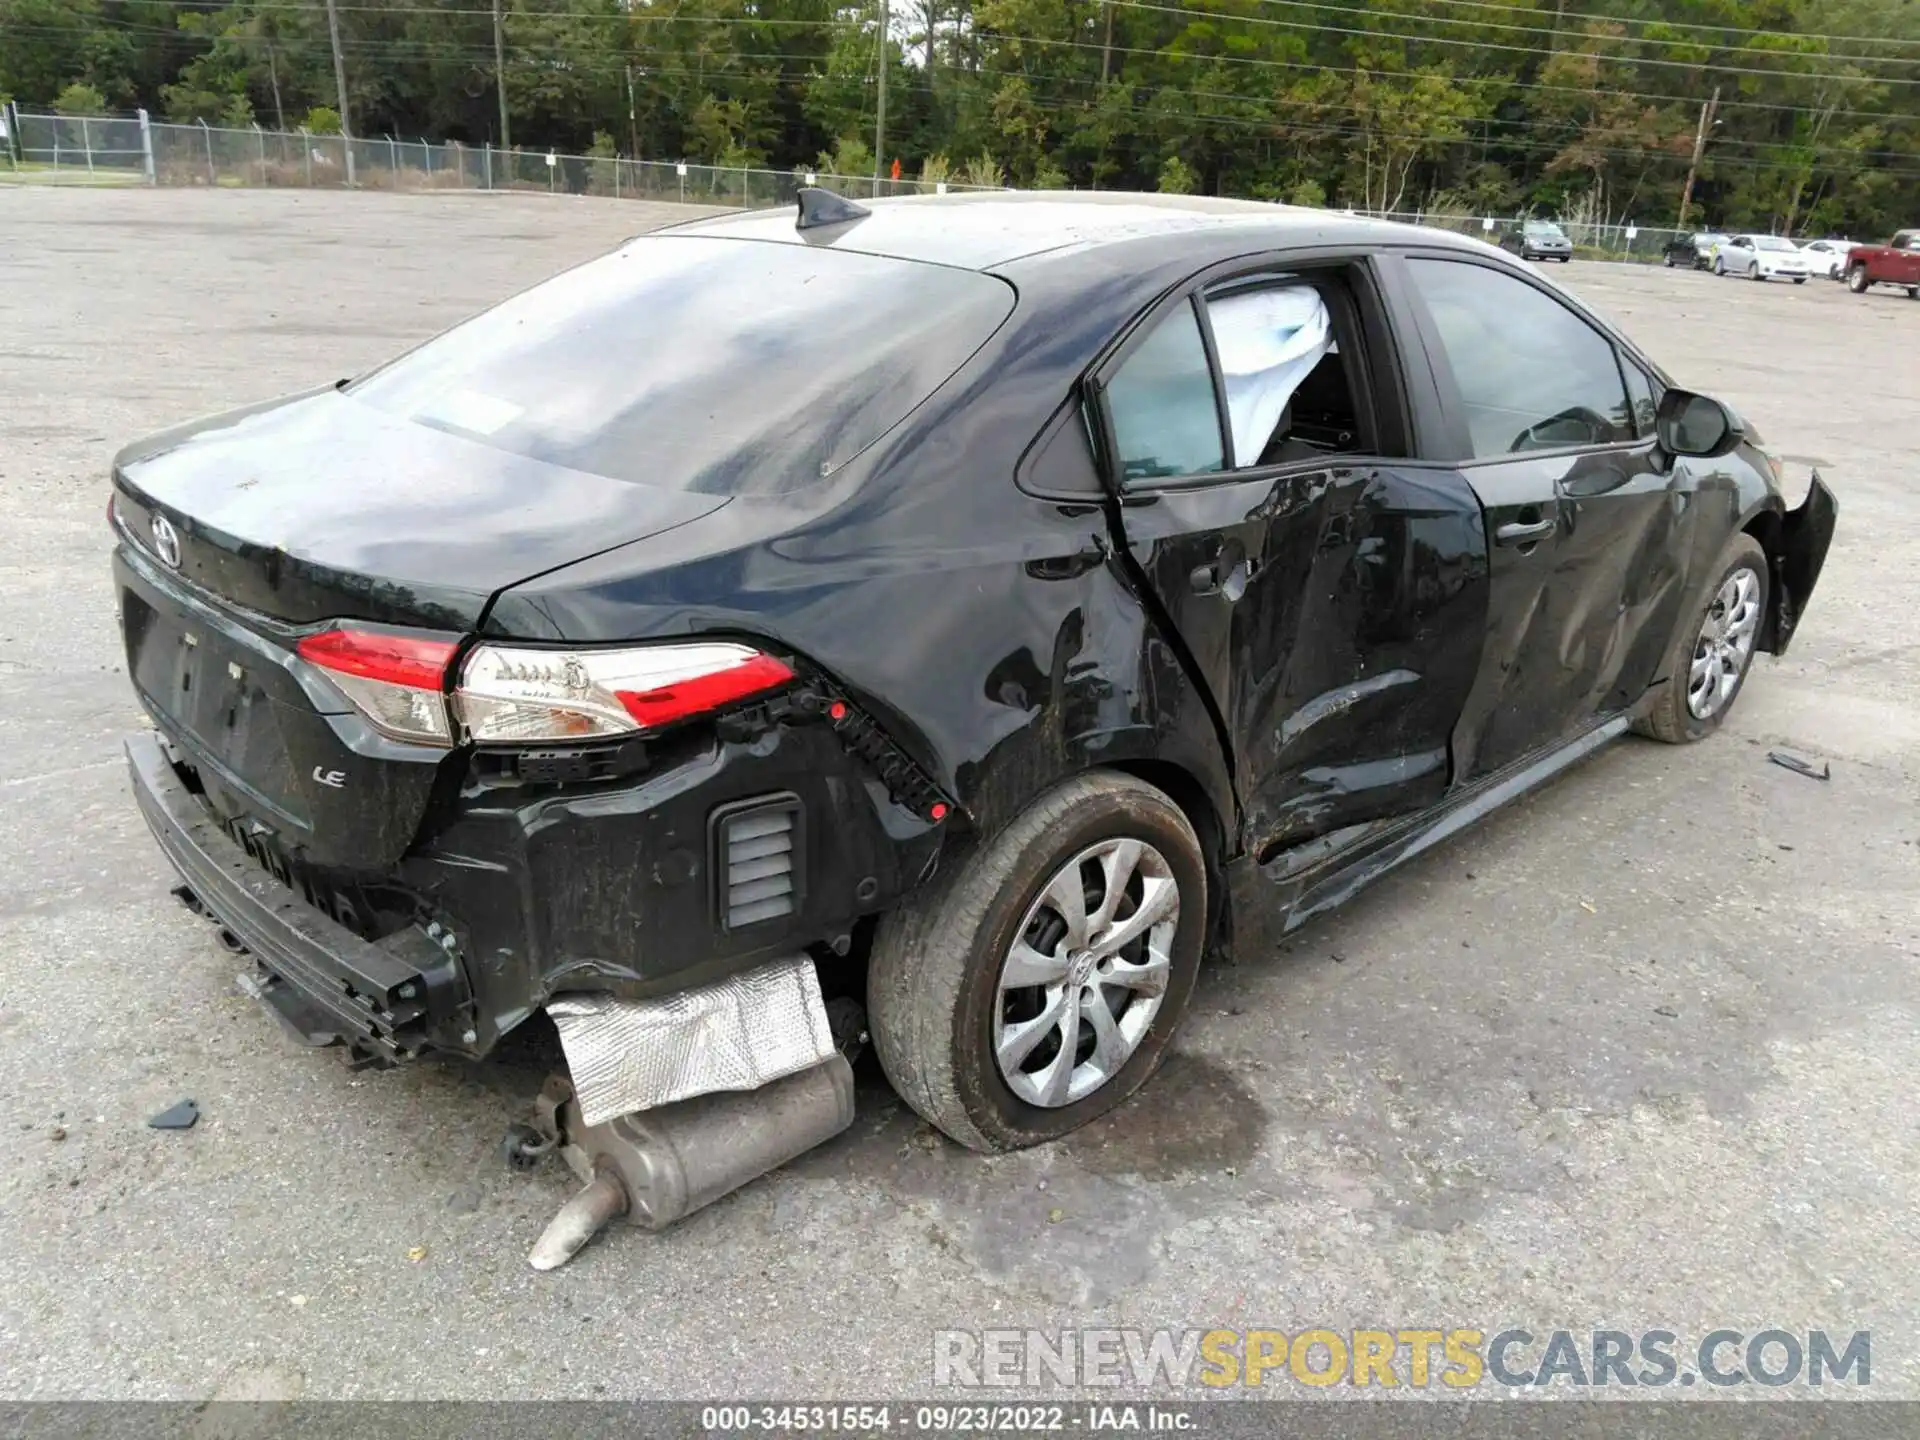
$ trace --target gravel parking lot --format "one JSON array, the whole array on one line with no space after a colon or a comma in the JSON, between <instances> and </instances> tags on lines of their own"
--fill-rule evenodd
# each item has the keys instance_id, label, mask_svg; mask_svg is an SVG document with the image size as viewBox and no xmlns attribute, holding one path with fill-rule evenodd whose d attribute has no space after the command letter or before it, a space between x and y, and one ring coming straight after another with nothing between
<instances>
[{"instance_id":1,"label":"gravel parking lot","mask_svg":"<svg viewBox=\"0 0 1920 1440\"><path fill-rule=\"evenodd\" d=\"M936 1139L868 1073L851 1133L661 1236L616 1230L559 1273L531 1273L524 1252L569 1188L559 1170L509 1174L493 1149L540 1082L544 1053L367 1075L291 1045L232 985L236 962L165 893L172 880L129 800L117 744L141 720L121 669L103 517L108 459L121 442L186 416L347 374L671 214L664 206L528 197L0 190L0 1090L14 1148L0 1170L0 1393L16 1397L881 1396L929 1394L936 1327L1415 1327L1873 1331L1873 1393L1920 1396L1920 1122L1911 1096L1920 1065L1920 539L1920 307L1905 297L1578 263L1552 273L1624 323L1681 381L1733 401L1790 461L1795 503L1813 463L1841 495L1841 531L1793 654L1762 666L1723 735L1685 750L1627 741L1265 953L1205 976L1173 1060L1135 1104L1061 1146L987 1161ZM205 1115L188 1133L148 1130L145 1117L188 1095ZM1828 784L1766 763L1775 746L1831 762Z\"/></svg>"}]
</instances>

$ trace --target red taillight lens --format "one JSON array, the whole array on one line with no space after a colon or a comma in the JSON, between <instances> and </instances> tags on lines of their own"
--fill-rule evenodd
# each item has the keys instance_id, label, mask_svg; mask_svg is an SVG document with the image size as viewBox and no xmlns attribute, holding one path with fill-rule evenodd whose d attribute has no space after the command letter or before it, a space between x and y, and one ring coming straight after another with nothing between
<instances>
[{"instance_id":1,"label":"red taillight lens","mask_svg":"<svg viewBox=\"0 0 1920 1440\"><path fill-rule=\"evenodd\" d=\"M401 635L334 628L299 640L296 649L303 658L337 673L419 688L440 689L456 648L453 642Z\"/></svg>"},{"instance_id":2,"label":"red taillight lens","mask_svg":"<svg viewBox=\"0 0 1920 1440\"><path fill-rule=\"evenodd\" d=\"M451 728L443 692L446 674L456 649L455 642L401 634L336 628L304 637L296 644L296 652L305 660L328 671L331 679L377 729L395 738L440 745L451 743Z\"/></svg>"},{"instance_id":3,"label":"red taillight lens","mask_svg":"<svg viewBox=\"0 0 1920 1440\"><path fill-rule=\"evenodd\" d=\"M616 689L615 694L641 728L657 728L784 685L796 678L789 666L770 656L754 653L734 665L684 679L642 689Z\"/></svg>"},{"instance_id":4,"label":"red taillight lens","mask_svg":"<svg viewBox=\"0 0 1920 1440\"><path fill-rule=\"evenodd\" d=\"M470 737L482 743L583 739L656 729L783 686L796 678L788 664L747 646L724 641L610 650L543 650L491 645L479 646L467 656L454 701Z\"/></svg>"}]
</instances>

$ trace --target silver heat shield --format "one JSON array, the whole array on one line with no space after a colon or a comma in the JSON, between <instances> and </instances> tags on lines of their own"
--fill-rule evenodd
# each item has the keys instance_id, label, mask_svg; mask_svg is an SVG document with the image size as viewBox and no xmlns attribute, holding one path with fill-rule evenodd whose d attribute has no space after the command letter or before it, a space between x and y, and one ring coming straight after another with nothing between
<instances>
[{"instance_id":1,"label":"silver heat shield","mask_svg":"<svg viewBox=\"0 0 1920 1440\"><path fill-rule=\"evenodd\" d=\"M617 1116L716 1091L751 1090L824 1061L835 1050L813 963L805 954L783 958L719 982L652 1000L628 1001L599 992L557 996L546 1008L558 1029L585 1125L598 1125Z\"/></svg>"}]
</instances>

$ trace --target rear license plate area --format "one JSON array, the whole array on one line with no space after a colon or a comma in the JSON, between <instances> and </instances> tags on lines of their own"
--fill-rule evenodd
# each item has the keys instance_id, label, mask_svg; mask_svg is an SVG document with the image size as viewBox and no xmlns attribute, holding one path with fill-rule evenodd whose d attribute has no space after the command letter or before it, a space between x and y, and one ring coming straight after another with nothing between
<instances>
[{"instance_id":1,"label":"rear license plate area","mask_svg":"<svg viewBox=\"0 0 1920 1440\"><path fill-rule=\"evenodd\" d=\"M281 815L301 820L300 789L291 773L276 703L263 688L260 668L269 663L228 639L216 628L155 608L133 591L123 591L123 619L135 684L160 721L224 773L223 778L238 783Z\"/></svg>"}]
</instances>

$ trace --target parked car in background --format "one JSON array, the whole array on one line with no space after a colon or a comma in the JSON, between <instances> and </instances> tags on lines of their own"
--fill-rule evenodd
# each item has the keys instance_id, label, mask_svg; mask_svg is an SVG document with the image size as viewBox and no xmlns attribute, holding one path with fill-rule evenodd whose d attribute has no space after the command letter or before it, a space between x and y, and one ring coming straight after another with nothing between
<instances>
[{"instance_id":1,"label":"parked car in background","mask_svg":"<svg viewBox=\"0 0 1920 1440\"><path fill-rule=\"evenodd\" d=\"M1810 273L1838 281L1845 273L1849 255L1856 242L1847 239L1823 238L1804 243L1801 248L1808 262Z\"/></svg>"},{"instance_id":2,"label":"parked car in background","mask_svg":"<svg viewBox=\"0 0 1920 1440\"><path fill-rule=\"evenodd\" d=\"M1564 263L1570 262L1572 255L1572 242L1559 225L1550 221L1528 220L1503 236L1501 242L1502 247L1528 260L1554 260Z\"/></svg>"},{"instance_id":3,"label":"parked car in background","mask_svg":"<svg viewBox=\"0 0 1920 1440\"><path fill-rule=\"evenodd\" d=\"M1720 232L1704 231L1681 236L1667 245L1663 253L1664 264L1669 268L1680 266L1699 269L1710 267L1719 247L1727 241L1728 236Z\"/></svg>"},{"instance_id":4,"label":"parked car in background","mask_svg":"<svg viewBox=\"0 0 1920 1440\"><path fill-rule=\"evenodd\" d=\"M1920 230L1910 229L1897 232L1888 246L1855 245L1850 252L1845 273L1848 289L1857 294L1864 293L1874 284L1898 285L1906 288L1911 299L1920 299Z\"/></svg>"},{"instance_id":5,"label":"parked car in background","mask_svg":"<svg viewBox=\"0 0 1920 1440\"><path fill-rule=\"evenodd\" d=\"M1744 234L1734 236L1719 248L1713 263L1713 272L1717 275L1744 276L1752 280L1789 279L1796 284L1804 284L1810 273L1807 260L1792 241L1780 236Z\"/></svg>"}]
</instances>

